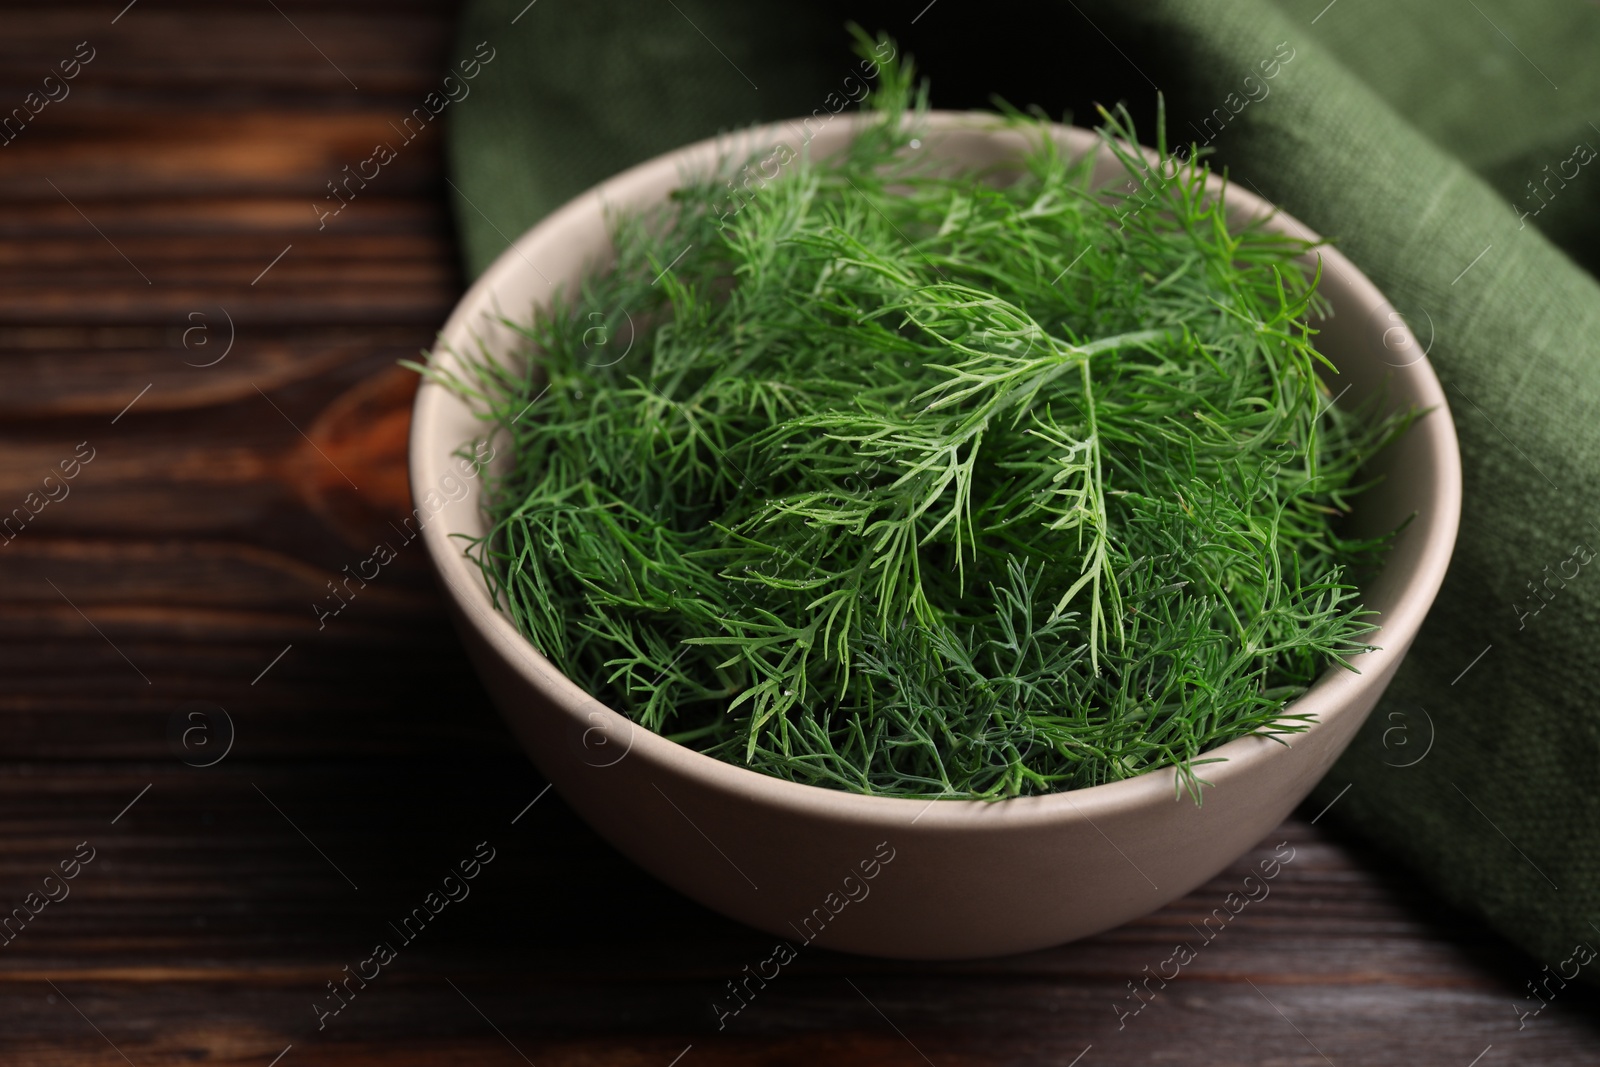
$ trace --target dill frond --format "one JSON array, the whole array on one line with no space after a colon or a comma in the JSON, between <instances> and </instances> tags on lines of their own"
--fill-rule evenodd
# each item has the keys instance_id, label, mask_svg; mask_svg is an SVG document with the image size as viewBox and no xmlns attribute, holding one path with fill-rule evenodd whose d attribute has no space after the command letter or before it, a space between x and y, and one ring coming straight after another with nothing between
<instances>
[{"instance_id":1,"label":"dill frond","mask_svg":"<svg viewBox=\"0 0 1600 1067\"><path fill-rule=\"evenodd\" d=\"M1375 562L1385 542L1345 540L1338 532L1363 464L1408 421L1329 408L1310 325L1318 281L1295 262L1308 246L1257 226L1230 229L1196 159L1148 167L1125 111L1103 112L1103 137L1129 172L1125 191L1092 186L1088 162L1065 159L1039 121L1014 112L1005 120L1035 133L1032 152L1006 175L948 174L911 147L926 100L907 65L884 67L874 121L847 152L819 163L803 152L732 212L723 173L692 182L658 212L616 220L617 261L552 310L518 326L528 347L511 367L476 352L447 384L470 397L511 444L514 466L485 487L491 533L470 547L501 610L573 679L644 726L723 759L798 782L877 795L996 798L1090 786L1170 765L1198 800L1205 752L1245 734L1304 730L1290 702L1371 633L1349 574Z\"/></svg>"}]
</instances>

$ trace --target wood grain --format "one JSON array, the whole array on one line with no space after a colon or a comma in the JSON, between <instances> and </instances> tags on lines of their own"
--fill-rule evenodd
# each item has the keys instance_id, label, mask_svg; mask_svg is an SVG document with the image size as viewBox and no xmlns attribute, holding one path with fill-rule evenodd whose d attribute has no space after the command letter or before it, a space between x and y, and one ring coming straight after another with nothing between
<instances>
[{"instance_id":1,"label":"wood grain","mask_svg":"<svg viewBox=\"0 0 1600 1067\"><path fill-rule=\"evenodd\" d=\"M1579 1064L1600 1062L1596 997L1569 987L1520 1032L1514 1004L1541 966L1433 900L1400 868L1300 816L1207 886L1150 917L1081 943L1021 957L961 964L905 964L807 952L723 1030L711 1005L726 981L770 950L770 938L714 916L643 875L591 834L551 792L517 818L544 787L490 708L446 622L417 544L321 629L312 610L340 568L361 560L407 506L403 451L413 380L395 364L426 346L461 289L436 129L419 139L322 230L311 204L438 80L453 48L449 4L373 2L197 4L141 0L118 16L121 4L0 5L0 108L20 99L80 40L97 49L67 99L46 108L0 154L0 518L24 507L0 546L0 907L15 907L84 841L96 857L0 951L0 1053L9 1064L314 1064L968 1064ZM480 841L497 850L467 899L450 906L320 1030L315 1002ZM1278 881L1136 1015L1118 1021L1128 985L1165 960L1272 845L1287 839L1297 852ZM47 474L85 442L95 451L59 499L34 508Z\"/></svg>"}]
</instances>

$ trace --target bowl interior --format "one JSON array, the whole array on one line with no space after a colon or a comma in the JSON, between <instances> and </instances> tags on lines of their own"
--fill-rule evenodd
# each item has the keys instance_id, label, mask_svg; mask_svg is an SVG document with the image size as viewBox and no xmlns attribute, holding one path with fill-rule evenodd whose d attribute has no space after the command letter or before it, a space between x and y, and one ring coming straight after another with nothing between
<instances>
[{"instance_id":1,"label":"bowl interior","mask_svg":"<svg viewBox=\"0 0 1600 1067\"><path fill-rule=\"evenodd\" d=\"M1336 248L1315 250L1323 265L1322 290L1333 311L1315 324L1322 332L1318 346L1340 366L1329 386L1344 407L1378 396L1386 409L1414 407L1429 412L1371 465L1383 481L1361 496L1352 519L1358 532L1389 530L1411 520L1397 538L1381 571L1363 585L1363 602L1382 627L1372 639L1381 649L1352 658L1360 674L1333 666L1295 705L1317 719L1304 738L1387 679L1415 633L1444 575L1454 541L1460 501L1459 457L1445 397L1413 334L1375 287ZM805 142L798 126L781 123L698 144L633 168L569 203L514 243L476 283L443 329L433 360L448 369L465 354L505 360L526 349L527 342L504 324L507 318L523 322L611 260L609 213L634 211L658 202L689 173L708 171L721 159L784 143L797 148ZM604 717L619 732L627 722L581 690L535 650L492 605L481 573L463 554L459 535L479 537L487 529L475 480L459 498L442 489L461 472L454 453L485 435L487 427L464 401L434 383L424 382L416 402L409 461L419 520L431 557L458 610L502 656L557 705ZM673 769L775 803L843 812L864 805L925 808L924 801L859 796L781 781L714 760L651 733L631 730L633 751ZM934 112L928 117L927 148L938 156L972 166L998 165L1015 158L1029 143L1024 133L999 127L993 116ZM1005 801L1021 814L1116 807L1174 793L1172 771L1167 769L1088 789ZM1315 240L1317 235L1250 192L1212 179L1236 220L1263 219L1268 228ZM1121 166L1088 130L1056 126L1052 135L1073 156L1096 152L1096 178L1109 183L1127 178ZM1245 773L1277 746L1258 737L1245 737L1214 749L1223 777ZM863 120L840 115L809 142L814 155L838 151ZM950 800L927 814L933 824L981 817L987 802Z\"/></svg>"}]
</instances>

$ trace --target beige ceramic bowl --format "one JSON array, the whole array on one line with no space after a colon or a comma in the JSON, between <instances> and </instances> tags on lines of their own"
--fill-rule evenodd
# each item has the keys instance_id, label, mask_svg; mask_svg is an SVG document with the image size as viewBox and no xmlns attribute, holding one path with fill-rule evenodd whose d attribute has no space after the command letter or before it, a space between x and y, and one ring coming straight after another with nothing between
<instances>
[{"instance_id":1,"label":"beige ceramic bowl","mask_svg":"<svg viewBox=\"0 0 1600 1067\"><path fill-rule=\"evenodd\" d=\"M1386 482L1360 499L1356 517L1367 530L1390 529L1415 512L1379 575L1363 589L1365 605L1381 612L1380 650L1356 658L1360 673L1330 669L1295 706L1316 724L1284 745L1252 735L1215 749L1202 807L1176 793L1171 769L1089 789L989 803L875 798L785 782L709 758L633 725L579 688L537 652L492 605L480 576L451 534L482 534L478 481L463 477L454 453L483 430L461 399L427 382L416 397L409 466L428 548L461 634L493 698L539 768L572 807L611 843L661 880L707 906L790 942L887 957L958 958L1016 953L1091 935L1151 911L1204 882L1270 833L1324 775L1371 710L1404 656L1443 579L1456 535L1462 489L1457 444L1445 396L1414 338L1377 289L1339 251L1323 248L1323 292L1332 307L1319 346L1343 370L1333 388L1349 406L1388 382L1388 403L1430 409L1381 460ZM801 128L779 124L729 139L703 142L633 168L572 201L518 239L465 295L443 331L438 359L448 366L459 351L513 352L518 340L497 320L503 314L522 320L609 258L605 211L649 205L724 152L784 143L800 148ZM931 150L961 163L986 164L1014 157L1025 142L977 114L935 113L925 138ZM858 120L842 115L820 129L810 149L825 154L847 142ZM1267 203L1231 186L1225 196L1237 218L1269 215ZM1072 154L1098 151L1094 134L1058 126L1054 134ZM1298 221L1276 213L1266 226L1311 237ZM1122 171L1102 160L1108 180Z\"/></svg>"}]
</instances>

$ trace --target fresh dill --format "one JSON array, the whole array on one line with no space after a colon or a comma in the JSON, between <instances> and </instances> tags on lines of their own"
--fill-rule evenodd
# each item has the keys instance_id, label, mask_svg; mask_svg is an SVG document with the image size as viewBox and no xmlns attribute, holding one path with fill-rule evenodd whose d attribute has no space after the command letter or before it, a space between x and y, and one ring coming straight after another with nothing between
<instances>
[{"instance_id":1,"label":"fresh dill","mask_svg":"<svg viewBox=\"0 0 1600 1067\"><path fill-rule=\"evenodd\" d=\"M821 161L801 152L734 212L723 198L733 166L691 182L657 212L615 220L617 261L556 307L519 326L529 345L508 363L481 352L438 379L472 399L515 458L485 489L490 533L470 546L496 601L537 648L577 682L643 726L729 762L802 783L877 795L990 799L1087 787L1170 765L1198 800L1205 752L1250 732L1281 736L1307 726L1289 703L1371 633L1350 575L1375 564L1385 540L1346 540L1338 531L1364 462L1408 423L1331 407L1316 368L1336 371L1313 347L1317 279L1296 261L1310 246L1257 225L1231 228L1195 157L1179 163L1157 132L1161 167L1146 164L1125 111L1103 112L1102 138L1128 170L1125 191L1092 185L1089 162L1065 157L1039 120L1009 115L1034 147L1007 173L949 173L912 146L927 102L908 64L884 64L873 118L847 151Z\"/></svg>"}]
</instances>

